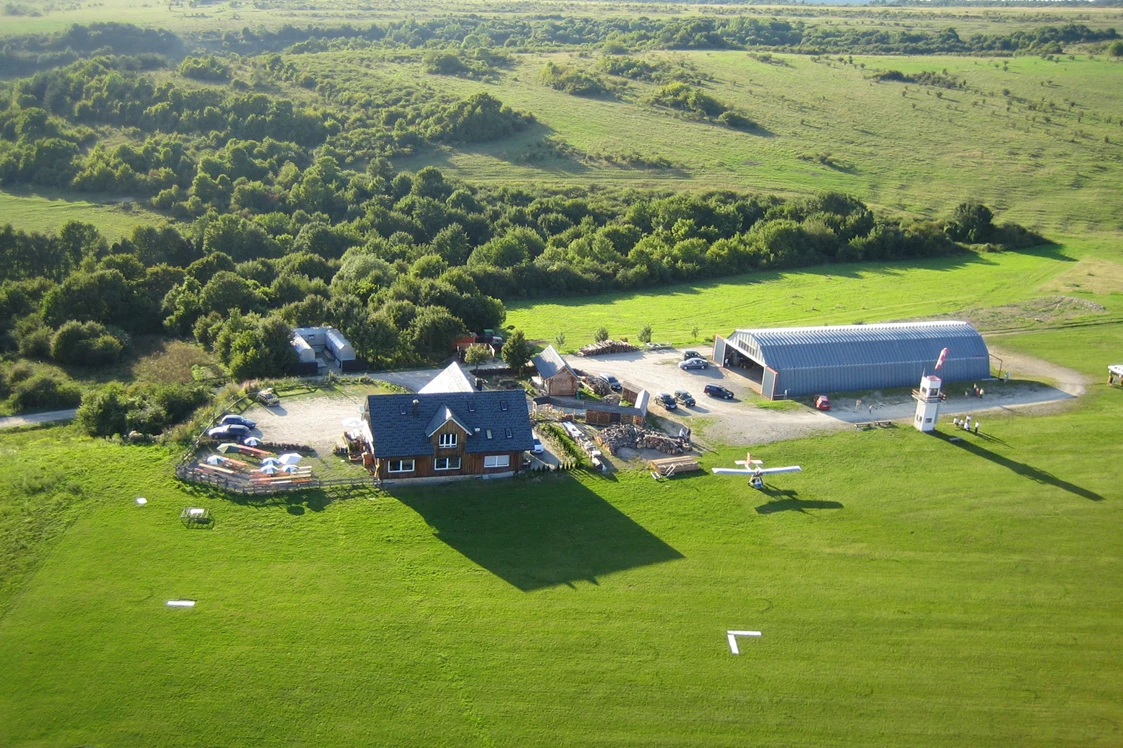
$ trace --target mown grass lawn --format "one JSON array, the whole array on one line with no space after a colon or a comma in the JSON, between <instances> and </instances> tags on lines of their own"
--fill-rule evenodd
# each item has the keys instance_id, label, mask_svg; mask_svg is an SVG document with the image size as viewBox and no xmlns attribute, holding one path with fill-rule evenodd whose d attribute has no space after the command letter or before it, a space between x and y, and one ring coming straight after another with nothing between
<instances>
[{"instance_id":1,"label":"mown grass lawn","mask_svg":"<svg viewBox=\"0 0 1123 748\"><path fill-rule=\"evenodd\" d=\"M991 307L1062 293L1095 300L1108 308L1108 316L1123 312L1118 300L1123 292L1123 272L1108 239L1074 240L1022 252L972 254L905 262L832 265L799 270L750 274L722 280L697 282L641 292L619 292L587 297L509 303L507 321L536 339L553 340L559 332L566 335L565 350L575 350L592 341L594 331L605 325L611 336L635 338L645 324L653 328L653 340L681 345L698 345L715 334L726 335L737 328L892 321Z\"/></svg>"},{"instance_id":2,"label":"mown grass lawn","mask_svg":"<svg viewBox=\"0 0 1123 748\"><path fill-rule=\"evenodd\" d=\"M51 745L662 744L1113 745L1123 713L1123 564L1118 540L1123 511L1117 461L1123 393L1096 384L1076 408L1057 416L988 418L984 434L955 443L902 428L777 443L758 454L772 464L802 464L806 473L776 478L770 495L751 490L738 477L697 476L657 485L641 471L605 477L584 473L339 498L307 497L300 503L256 507L189 491L169 479L172 455L158 448L125 448L77 437L65 427L1 436L0 449L9 465L0 494L4 589L0 602L0 745ZM1118 350L1123 330L1116 325L1067 331L1061 344L1040 332L1019 342L1098 376L1104 347ZM185 531L177 516L186 505L209 506L217 520L214 530ZM763 631L731 656L724 633L731 628ZM730 464L741 452L731 448L706 458L706 465ZM192 611L165 608L175 597L199 600Z\"/></svg>"}]
</instances>

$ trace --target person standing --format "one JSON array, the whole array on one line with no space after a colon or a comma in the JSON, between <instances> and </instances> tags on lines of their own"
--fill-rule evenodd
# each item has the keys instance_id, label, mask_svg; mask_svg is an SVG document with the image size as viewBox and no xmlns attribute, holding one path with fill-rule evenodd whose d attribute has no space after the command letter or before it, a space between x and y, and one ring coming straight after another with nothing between
<instances>
[{"instance_id":1,"label":"person standing","mask_svg":"<svg viewBox=\"0 0 1123 748\"><path fill-rule=\"evenodd\" d=\"M977 435L979 431L979 421L976 420L974 424L974 433Z\"/></svg>"}]
</instances>

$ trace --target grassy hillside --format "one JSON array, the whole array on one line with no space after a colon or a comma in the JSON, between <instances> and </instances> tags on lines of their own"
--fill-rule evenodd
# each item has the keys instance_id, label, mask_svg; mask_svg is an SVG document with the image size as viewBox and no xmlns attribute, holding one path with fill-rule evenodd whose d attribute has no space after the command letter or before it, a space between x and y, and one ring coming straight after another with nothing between
<instances>
[{"instance_id":1,"label":"grassy hillside","mask_svg":"<svg viewBox=\"0 0 1123 748\"><path fill-rule=\"evenodd\" d=\"M16 194L0 191L0 223L11 223L26 231L55 232L68 221L75 220L95 225L102 234L112 240L130 233L135 225L144 224L159 225L168 221L167 217L131 205L129 210L123 210L119 203L93 202L89 196L53 191L33 194L27 193Z\"/></svg>"},{"instance_id":2,"label":"grassy hillside","mask_svg":"<svg viewBox=\"0 0 1123 748\"><path fill-rule=\"evenodd\" d=\"M657 84L632 82L617 98L581 98L547 88L536 81L544 56L522 57L519 66L493 85L427 75L428 82L462 94L485 88L511 106L535 114L543 128L513 141L402 161L404 169L435 163L471 180L530 181L579 184L611 182L681 188L720 188L804 193L829 190L848 192L885 209L938 217L965 199L982 200L1007 218L1050 231L1120 230L1118 186L1123 165L1123 64L1084 56L1051 62L1030 56L1010 59L853 57L853 63L796 55L776 55L766 64L743 52L650 53L647 59L678 61L713 79L705 92L748 113L761 126L757 132L741 132L644 105ZM869 78L878 70L904 73L936 72L966 83L966 88L954 90L894 82L876 83ZM616 168L595 157L634 152L648 159L665 158L678 168L660 171ZM359 62L348 53L292 59L313 69L346 71ZM545 135L555 136L590 158L534 158ZM593 62L556 54L552 59L590 66Z\"/></svg>"},{"instance_id":3,"label":"grassy hillside","mask_svg":"<svg viewBox=\"0 0 1123 748\"><path fill-rule=\"evenodd\" d=\"M804 465L805 473L776 480L772 494L756 493L735 477L697 476L656 487L642 471L608 479L584 475L459 485L455 491L421 488L330 502L315 496L300 504L249 506L186 491L168 479L171 456L157 449L123 448L76 438L59 429L0 437L0 447L21 469L6 479L0 526L5 545L27 550L2 557L7 585L0 603L0 742L6 745L109 744L115 745L437 743L517 745L661 742L665 744L1110 745L1123 712L1122 560L1119 554L1120 498L1116 465L1121 394L1097 384L1079 410L1060 416L988 418L987 435L954 444L905 429L837 435L769 446L765 460ZM1097 357L1067 353L1123 343L1123 326L1067 333L1057 357L1099 375ZM212 531L185 531L176 516L187 505L210 506L218 521ZM761 630L734 658L725 643L727 629ZM197 598L194 610L167 609L166 599ZM736 449L706 458L707 465L732 463Z\"/></svg>"},{"instance_id":4,"label":"grassy hillside","mask_svg":"<svg viewBox=\"0 0 1123 748\"><path fill-rule=\"evenodd\" d=\"M797 271L754 274L725 280L675 286L646 293L621 293L510 305L507 322L524 330L532 338L551 340L560 332L566 334L566 349L574 350L591 341L593 333L603 324L613 336L634 337L646 323L652 326L655 340L679 344L696 343L691 331L697 326L699 338L728 333L738 327L835 324L899 320L942 314L959 314L1054 295L1094 298L1108 309L1103 318L1117 319L1123 311L1123 267L1114 259L1111 241L1070 241L1062 245L1015 253L996 253L903 263L835 265ZM1007 320L995 319L992 328L1023 327L1034 322L1012 315ZM1049 325L1055 320L1042 318L1040 324Z\"/></svg>"}]
</instances>

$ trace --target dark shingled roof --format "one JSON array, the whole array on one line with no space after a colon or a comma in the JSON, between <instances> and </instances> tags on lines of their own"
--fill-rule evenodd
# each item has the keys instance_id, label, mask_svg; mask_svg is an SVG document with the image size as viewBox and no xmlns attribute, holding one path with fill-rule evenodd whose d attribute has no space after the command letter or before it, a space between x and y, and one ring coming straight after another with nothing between
<instances>
[{"instance_id":1,"label":"dark shingled roof","mask_svg":"<svg viewBox=\"0 0 1123 748\"><path fill-rule=\"evenodd\" d=\"M552 345L548 345L543 352L532 359L533 363L542 378L548 379L569 368L567 364L559 353Z\"/></svg>"},{"instance_id":2,"label":"dark shingled roof","mask_svg":"<svg viewBox=\"0 0 1123 748\"><path fill-rule=\"evenodd\" d=\"M433 447L430 436L449 414L470 432L465 447L467 453L498 453L532 450L533 440L525 393L521 389L516 391L495 391L374 395L368 397L367 410L376 454L380 459L410 457L433 454ZM418 414L413 416L412 402L418 400ZM485 438L488 428L492 433L492 439ZM512 437L505 436L509 428Z\"/></svg>"}]
</instances>

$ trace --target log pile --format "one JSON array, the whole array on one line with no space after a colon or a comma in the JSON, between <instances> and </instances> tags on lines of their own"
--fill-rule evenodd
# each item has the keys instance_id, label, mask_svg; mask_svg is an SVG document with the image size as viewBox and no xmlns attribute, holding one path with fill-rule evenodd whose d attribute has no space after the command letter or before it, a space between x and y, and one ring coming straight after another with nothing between
<instances>
[{"instance_id":1,"label":"log pile","mask_svg":"<svg viewBox=\"0 0 1123 748\"><path fill-rule=\"evenodd\" d=\"M595 375L586 375L581 378L582 383L599 397L605 398L612 393L610 384L604 379Z\"/></svg>"},{"instance_id":2,"label":"log pile","mask_svg":"<svg viewBox=\"0 0 1123 748\"><path fill-rule=\"evenodd\" d=\"M596 435L597 441L614 455L620 448L647 449L653 449L667 454L678 455L688 451L689 447L686 439L679 437L672 437L629 424L623 424L606 428Z\"/></svg>"},{"instance_id":3,"label":"log pile","mask_svg":"<svg viewBox=\"0 0 1123 748\"><path fill-rule=\"evenodd\" d=\"M596 356L617 353L637 352L637 347L625 341L620 341L606 340L588 345L581 348L578 353L582 356Z\"/></svg>"}]
</instances>

